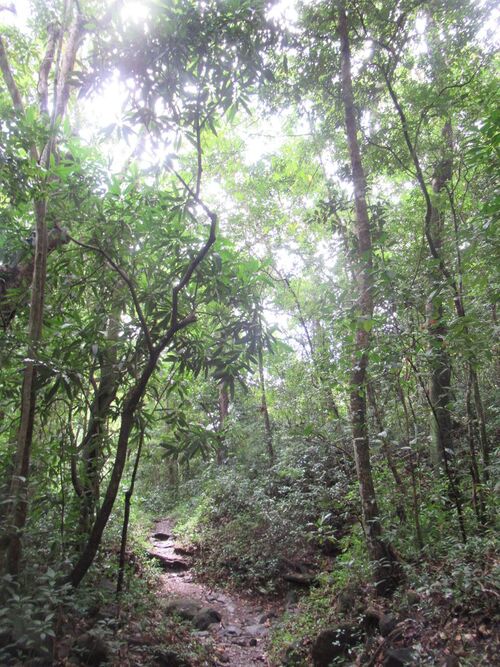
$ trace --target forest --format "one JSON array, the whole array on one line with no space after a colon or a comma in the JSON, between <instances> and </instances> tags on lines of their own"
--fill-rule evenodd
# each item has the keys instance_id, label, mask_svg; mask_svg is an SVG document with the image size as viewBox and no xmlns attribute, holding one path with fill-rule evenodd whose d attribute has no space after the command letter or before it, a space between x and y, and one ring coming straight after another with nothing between
<instances>
[{"instance_id":1,"label":"forest","mask_svg":"<svg viewBox=\"0 0 500 667\"><path fill-rule=\"evenodd\" d=\"M500 8L494 0L22 0L0 3L0 663L7 666L312 667L488 666L500 664L500 588L498 539L500 346L498 342L500 101L498 71Z\"/></svg>"}]
</instances>

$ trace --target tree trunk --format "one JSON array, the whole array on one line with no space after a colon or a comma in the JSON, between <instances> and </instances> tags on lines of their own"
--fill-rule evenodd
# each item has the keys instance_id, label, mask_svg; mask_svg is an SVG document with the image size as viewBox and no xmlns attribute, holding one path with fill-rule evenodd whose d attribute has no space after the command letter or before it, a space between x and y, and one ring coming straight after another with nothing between
<instances>
[{"instance_id":1,"label":"tree trunk","mask_svg":"<svg viewBox=\"0 0 500 667\"><path fill-rule=\"evenodd\" d=\"M133 428L135 412L144 394L149 380L155 369L159 355L159 351L155 355L151 355L139 379L129 392L125 400L121 415L121 420L115 459L105 496L84 549L81 555L69 577L70 582L75 588L79 585L92 563L96 555L117 495L127 455L129 439Z\"/></svg>"},{"instance_id":2,"label":"tree trunk","mask_svg":"<svg viewBox=\"0 0 500 667\"><path fill-rule=\"evenodd\" d=\"M356 332L355 357L351 378L350 408L355 459L360 492L363 522L369 555L374 564L374 575L378 594L390 594L398 584L400 577L400 570L394 550L383 539L372 474L367 423L366 378L370 340L369 325L373 315L373 289L371 232L366 197L367 186L358 143L356 116L352 84L349 33L346 11L344 2L340 2L338 26L341 48L341 67L342 99L352 175L355 203L356 234L358 242L357 263L355 272L358 291L358 322Z\"/></svg>"},{"instance_id":3,"label":"tree trunk","mask_svg":"<svg viewBox=\"0 0 500 667\"><path fill-rule=\"evenodd\" d=\"M471 400L471 390L474 381L471 371L469 374L465 401L466 405L467 427L467 437L469 446L471 479L472 481L473 505L479 525L483 525L485 521L485 507L482 493L480 476L475 447L474 426L475 421L472 409Z\"/></svg>"},{"instance_id":4,"label":"tree trunk","mask_svg":"<svg viewBox=\"0 0 500 667\"><path fill-rule=\"evenodd\" d=\"M36 244L29 327L29 343L23 378L21 405L21 417L17 440L16 459L10 487L10 496L12 504L10 513L11 531L6 558L6 569L12 575L17 575L20 567L21 553L21 534L26 521L28 498L28 481L30 466L36 398L35 385L37 372L36 363L42 330L46 275L47 243L46 213L47 205L46 200L35 201L36 227Z\"/></svg>"},{"instance_id":5,"label":"tree trunk","mask_svg":"<svg viewBox=\"0 0 500 667\"><path fill-rule=\"evenodd\" d=\"M21 399L21 416L17 439L15 463L10 485L9 528L9 535L5 561L6 571L15 576L19 572L22 550L21 538L27 516L28 490L36 401L37 358L39 354L39 345L42 337L48 246L48 238L46 218L48 201L46 197L33 199L36 225L35 254L31 292L27 355L24 369ZM40 154L34 141L30 146L29 153L34 163L38 163L43 169L40 180L45 186L54 148L56 122L64 117L70 93L71 78L83 28L79 7L75 4L72 13L71 25L65 27L60 31L53 27L49 28L47 48L39 73L39 111L45 115L47 108L48 77L53 64L56 51L56 43L58 39L61 54L65 36L66 42L62 61L56 63L58 70L56 76L58 83L55 94L48 139ZM15 109L21 115L25 114L24 104L11 70L6 51L0 37L0 68Z\"/></svg>"},{"instance_id":6,"label":"tree trunk","mask_svg":"<svg viewBox=\"0 0 500 667\"><path fill-rule=\"evenodd\" d=\"M393 477L397 492L396 505L396 512L402 524L406 522L406 514L404 505L405 493L403 482L393 456L391 445L387 436L383 433L384 429L383 420L378 407L374 391L371 383L367 381L367 394L368 400L372 408L376 424L379 431L379 437L381 441L384 454L390 471Z\"/></svg>"},{"instance_id":7,"label":"tree trunk","mask_svg":"<svg viewBox=\"0 0 500 667\"><path fill-rule=\"evenodd\" d=\"M275 460L272 432L268 409L264 373L262 348L259 347L258 355L259 377L261 393L261 411L264 421L266 441L267 450L270 464L273 465Z\"/></svg>"},{"instance_id":8,"label":"tree trunk","mask_svg":"<svg viewBox=\"0 0 500 667\"><path fill-rule=\"evenodd\" d=\"M218 440L217 463L221 466L226 460L228 455L227 446L225 441L224 428L229 409L229 395L226 381L222 380L219 386L218 405L219 403L219 429Z\"/></svg>"},{"instance_id":9,"label":"tree trunk","mask_svg":"<svg viewBox=\"0 0 500 667\"><path fill-rule=\"evenodd\" d=\"M444 318L442 292L443 284L443 275L439 267L432 267L430 274L430 283L431 294L426 305L428 333L430 338L431 366L429 394L434 409L431 413L431 458L438 469L443 466L445 456L449 456L453 453L452 420L450 407L452 402L451 383L451 365L446 346L447 327ZM443 129L444 144L441 158L435 169L432 184L432 192L429 231L436 253L441 257L443 248L443 218L440 210L439 199L450 180L452 175L452 133L451 122L447 120Z\"/></svg>"},{"instance_id":10,"label":"tree trunk","mask_svg":"<svg viewBox=\"0 0 500 667\"><path fill-rule=\"evenodd\" d=\"M100 455L104 433L104 423L118 389L118 382L116 364L116 344L119 333L119 320L121 309L115 307L108 319L106 334L106 340L111 344L110 348L104 351L101 366L101 375L91 410L89 424L80 448L83 453L83 473L81 477L80 533L87 536L95 516L95 511L99 498L99 477L102 463Z\"/></svg>"},{"instance_id":11,"label":"tree trunk","mask_svg":"<svg viewBox=\"0 0 500 667\"><path fill-rule=\"evenodd\" d=\"M127 541L130 513L131 501L133 494L144 441L145 424L142 424L135 460L129 487L124 495L124 515L122 527L121 543L119 559L119 565L116 592L118 596L122 592L125 570L125 562Z\"/></svg>"}]
</instances>

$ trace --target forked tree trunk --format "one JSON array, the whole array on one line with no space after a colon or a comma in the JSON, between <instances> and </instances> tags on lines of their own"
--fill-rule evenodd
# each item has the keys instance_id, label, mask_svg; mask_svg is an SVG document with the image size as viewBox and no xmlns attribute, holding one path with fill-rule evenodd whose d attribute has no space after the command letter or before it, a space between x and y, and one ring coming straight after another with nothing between
<instances>
[{"instance_id":1,"label":"forked tree trunk","mask_svg":"<svg viewBox=\"0 0 500 667\"><path fill-rule=\"evenodd\" d=\"M141 323L142 331L149 354L148 359L138 379L126 395L121 412L120 428L113 466L105 495L86 544L67 581L76 587L80 584L94 560L98 550L117 495L126 460L130 436L133 428L135 414L147 388L150 379L155 370L161 354L169 345L177 333L197 320L194 312L179 320L179 295L189 283L194 273L206 256L216 239L217 216L208 209L196 194L194 200L203 207L210 220L210 233L203 246L191 261L183 275L172 290L172 307L170 325L158 343L154 346L132 283L126 275L111 259L107 259L128 285ZM84 247L96 250L96 247L80 243Z\"/></svg>"},{"instance_id":2,"label":"forked tree trunk","mask_svg":"<svg viewBox=\"0 0 500 667\"><path fill-rule=\"evenodd\" d=\"M367 186L357 136L357 124L352 83L349 32L345 3L340 1L339 8L338 29L341 48L341 73L342 97L354 192L356 232L358 242L357 259L355 270L358 294L358 322L356 333L355 354L351 376L351 387L350 402L353 443L360 492L363 522L369 555L373 562L376 587L379 594L390 594L398 584L401 574L396 555L391 546L383 540L382 531L372 474L367 421L366 379L370 338L369 330L373 313L373 289L371 232L366 197Z\"/></svg>"},{"instance_id":3,"label":"forked tree trunk","mask_svg":"<svg viewBox=\"0 0 500 667\"><path fill-rule=\"evenodd\" d=\"M83 465L81 480L80 535L87 536L95 516L95 511L99 498L99 480L102 462L101 457L102 444L105 431L105 422L118 389L118 374L116 366L116 358L117 354L116 345L119 334L119 321L121 309L115 306L108 318L106 334L106 340L111 346L104 351L101 363L101 375L91 408L89 424L80 447L82 451Z\"/></svg>"},{"instance_id":4,"label":"forked tree trunk","mask_svg":"<svg viewBox=\"0 0 500 667\"><path fill-rule=\"evenodd\" d=\"M75 588L79 585L94 560L101 542L102 536L112 510L118 491L126 460L130 436L133 428L135 412L146 390L149 380L155 369L159 354L151 355L139 379L129 392L125 400L121 415L120 429L114 463L104 498L85 546L69 577L70 582Z\"/></svg>"}]
</instances>

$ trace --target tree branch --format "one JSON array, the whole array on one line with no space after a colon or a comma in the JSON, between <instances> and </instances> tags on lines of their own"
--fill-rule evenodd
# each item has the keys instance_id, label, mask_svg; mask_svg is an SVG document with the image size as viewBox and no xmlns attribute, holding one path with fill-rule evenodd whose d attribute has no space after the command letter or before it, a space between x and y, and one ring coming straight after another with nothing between
<instances>
[{"instance_id":1,"label":"tree branch","mask_svg":"<svg viewBox=\"0 0 500 667\"><path fill-rule=\"evenodd\" d=\"M24 105L18 88L15 82L10 66L8 58L2 38L0 37L0 68L9 93L13 102L14 107L17 112L24 114Z\"/></svg>"},{"instance_id":2,"label":"tree branch","mask_svg":"<svg viewBox=\"0 0 500 667\"><path fill-rule=\"evenodd\" d=\"M127 286L131 295L137 315L141 325L141 328L145 337L147 347L150 355L154 355L154 347L152 342L151 335L144 316L135 288L132 281L123 269L117 265L107 252L98 246L96 246L79 241L68 235L68 238L77 245L84 248L98 253L102 255L110 265L120 276Z\"/></svg>"},{"instance_id":3,"label":"tree branch","mask_svg":"<svg viewBox=\"0 0 500 667\"><path fill-rule=\"evenodd\" d=\"M73 71L80 39L82 34L83 21L77 4L76 14L71 25L69 35L61 65L60 76L58 77L56 94L55 111L54 118L63 118L68 103L70 91L70 76Z\"/></svg>"},{"instance_id":4,"label":"tree branch","mask_svg":"<svg viewBox=\"0 0 500 667\"><path fill-rule=\"evenodd\" d=\"M39 105L41 113L48 115L48 77L53 64L58 39L59 35L59 31L55 23L51 23L48 28L48 33L49 35L45 54L40 67L38 84L37 88L39 99Z\"/></svg>"}]
</instances>

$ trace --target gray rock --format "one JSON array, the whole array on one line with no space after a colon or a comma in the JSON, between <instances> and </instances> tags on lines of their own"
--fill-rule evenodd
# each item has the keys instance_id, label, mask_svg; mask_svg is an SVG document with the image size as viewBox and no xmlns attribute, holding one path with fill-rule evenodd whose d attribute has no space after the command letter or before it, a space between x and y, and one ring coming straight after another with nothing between
<instances>
[{"instance_id":1,"label":"gray rock","mask_svg":"<svg viewBox=\"0 0 500 667\"><path fill-rule=\"evenodd\" d=\"M161 650L156 653L155 660L155 664L161 667L191 667L191 663L190 663L184 658L172 650Z\"/></svg>"},{"instance_id":2,"label":"gray rock","mask_svg":"<svg viewBox=\"0 0 500 667\"><path fill-rule=\"evenodd\" d=\"M160 566L162 570L170 572L176 572L185 571L190 569L190 564L186 561L181 558L173 558L159 552L153 551L147 553L148 557L156 562Z\"/></svg>"},{"instance_id":3,"label":"gray rock","mask_svg":"<svg viewBox=\"0 0 500 667\"><path fill-rule=\"evenodd\" d=\"M414 650L410 648L394 648L387 650L385 659L383 663L384 667L404 667L418 665L417 656Z\"/></svg>"},{"instance_id":4,"label":"gray rock","mask_svg":"<svg viewBox=\"0 0 500 667\"><path fill-rule=\"evenodd\" d=\"M239 637L235 637L231 639L231 643L237 645L241 647L245 647L247 644L247 642L245 638Z\"/></svg>"},{"instance_id":5,"label":"gray rock","mask_svg":"<svg viewBox=\"0 0 500 667\"><path fill-rule=\"evenodd\" d=\"M174 553L178 555L185 556L193 556L195 552L194 547L175 546L174 549Z\"/></svg>"},{"instance_id":6,"label":"gray rock","mask_svg":"<svg viewBox=\"0 0 500 667\"><path fill-rule=\"evenodd\" d=\"M312 585L315 581L316 577L312 574L296 572L292 572L281 575L284 580L297 585L306 587Z\"/></svg>"},{"instance_id":7,"label":"gray rock","mask_svg":"<svg viewBox=\"0 0 500 667\"><path fill-rule=\"evenodd\" d=\"M203 605L199 601L189 598L178 597L176 598L169 599L164 608L167 613L176 614L186 620L192 621L201 610Z\"/></svg>"},{"instance_id":8,"label":"gray rock","mask_svg":"<svg viewBox=\"0 0 500 667\"><path fill-rule=\"evenodd\" d=\"M277 618L277 616L275 612L271 611L266 613L265 613L260 617L259 622L261 624L265 623L266 621L271 620Z\"/></svg>"},{"instance_id":9,"label":"gray rock","mask_svg":"<svg viewBox=\"0 0 500 667\"><path fill-rule=\"evenodd\" d=\"M383 637L387 637L396 627L398 623L396 616L392 614L385 614L380 617L379 624L380 633Z\"/></svg>"},{"instance_id":10,"label":"gray rock","mask_svg":"<svg viewBox=\"0 0 500 667\"><path fill-rule=\"evenodd\" d=\"M225 634L228 635L233 636L237 636L241 635L241 630L235 626L230 625L225 628Z\"/></svg>"},{"instance_id":11,"label":"gray rock","mask_svg":"<svg viewBox=\"0 0 500 667\"><path fill-rule=\"evenodd\" d=\"M342 657L347 658L351 648L360 642L362 638L362 632L358 626L345 624L333 629L327 629L320 633L312 645L311 654L314 667L328 667L334 660Z\"/></svg>"},{"instance_id":12,"label":"gray rock","mask_svg":"<svg viewBox=\"0 0 500 667\"><path fill-rule=\"evenodd\" d=\"M193 619L193 623L198 630L206 630L211 624L215 623L219 623L221 620L221 616L218 611L214 609L209 607L205 607L200 610Z\"/></svg>"},{"instance_id":13,"label":"gray rock","mask_svg":"<svg viewBox=\"0 0 500 667\"><path fill-rule=\"evenodd\" d=\"M260 625L250 625L245 628L245 631L249 634L253 636L262 636L267 635L269 630L266 626Z\"/></svg>"},{"instance_id":14,"label":"gray rock","mask_svg":"<svg viewBox=\"0 0 500 667\"><path fill-rule=\"evenodd\" d=\"M163 541L169 540L171 536L167 533L162 532L158 532L152 535L154 540Z\"/></svg>"},{"instance_id":15,"label":"gray rock","mask_svg":"<svg viewBox=\"0 0 500 667\"><path fill-rule=\"evenodd\" d=\"M93 666L97 666L107 662L110 656L110 649L106 642L100 637L90 632L80 635L73 648L72 653L75 653L79 658L83 665Z\"/></svg>"}]
</instances>

